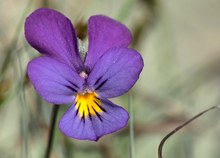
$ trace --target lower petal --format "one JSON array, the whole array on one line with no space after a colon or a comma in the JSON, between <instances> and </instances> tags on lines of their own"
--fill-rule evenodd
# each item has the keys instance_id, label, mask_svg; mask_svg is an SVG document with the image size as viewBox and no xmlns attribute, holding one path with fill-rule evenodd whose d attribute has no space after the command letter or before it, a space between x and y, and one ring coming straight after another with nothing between
<instances>
[{"instance_id":1,"label":"lower petal","mask_svg":"<svg viewBox=\"0 0 220 158\"><path fill-rule=\"evenodd\" d=\"M129 117L129 115L127 111L121 107L120 107L105 99L102 99L101 101L100 99L101 105L99 105L102 110L96 113L97 114L80 115L75 105L70 106L70 107L66 112L61 119L59 123L59 127L63 134L70 137L81 140L89 140L96 141L101 137L104 135L112 133L117 131L125 127L127 124Z\"/></svg>"}]
</instances>

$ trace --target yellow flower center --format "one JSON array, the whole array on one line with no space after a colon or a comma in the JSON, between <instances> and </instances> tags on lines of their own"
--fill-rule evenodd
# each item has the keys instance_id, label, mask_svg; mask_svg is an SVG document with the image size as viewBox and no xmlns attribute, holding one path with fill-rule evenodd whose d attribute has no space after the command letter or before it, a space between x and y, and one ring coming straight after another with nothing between
<instances>
[{"instance_id":1,"label":"yellow flower center","mask_svg":"<svg viewBox=\"0 0 220 158\"><path fill-rule=\"evenodd\" d=\"M76 96L76 100L75 98L76 104L76 109L77 109L80 116L83 117L87 117L88 115L90 116L94 115L98 115L103 111L101 107L99 106L101 106L101 102L98 98L98 95L94 92L87 92L83 94L79 93Z\"/></svg>"}]
</instances>

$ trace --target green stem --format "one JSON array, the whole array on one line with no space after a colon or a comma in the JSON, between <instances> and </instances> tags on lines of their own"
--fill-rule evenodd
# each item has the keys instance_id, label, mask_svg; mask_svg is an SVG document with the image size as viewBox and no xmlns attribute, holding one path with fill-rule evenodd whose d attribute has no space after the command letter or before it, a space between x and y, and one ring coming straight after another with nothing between
<instances>
[{"instance_id":1,"label":"green stem","mask_svg":"<svg viewBox=\"0 0 220 158\"><path fill-rule=\"evenodd\" d=\"M49 8L49 1L47 0L43 0L42 2L42 6L47 8L48 6Z\"/></svg>"},{"instance_id":2,"label":"green stem","mask_svg":"<svg viewBox=\"0 0 220 158\"><path fill-rule=\"evenodd\" d=\"M51 149L52 149L54 135L54 131L55 127L58 114L59 106L60 105L54 105L53 107L51 116L50 129L48 137L49 137L47 147L45 154L45 158L50 158Z\"/></svg>"},{"instance_id":3,"label":"green stem","mask_svg":"<svg viewBox=\"0 0 220 158\"><path fill-rule=\"evenodd\" d=\"M134 141L135 143L134 138L134 127L133 112L133 100L132 95L130 92L128 98L129 111L130 115L129 128L129 137L130 141L129 145L130 143L129 149L130 147L130 158L135 158L135 152Z\"/></svg>"}]
</instances>

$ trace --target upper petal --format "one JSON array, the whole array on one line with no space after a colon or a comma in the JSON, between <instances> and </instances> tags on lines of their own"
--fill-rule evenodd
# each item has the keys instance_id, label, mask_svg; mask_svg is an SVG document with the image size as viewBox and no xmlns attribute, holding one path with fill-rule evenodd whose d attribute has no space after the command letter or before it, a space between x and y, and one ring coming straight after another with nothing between
<instances>
[{"instance_id":1,"label":"upper petal","mask_svg":"<svg viewBox=\"0 0 220 158\"><path fill-rule=\"evenodd\" d=\"M97 112L97 115L80 116L78 111L75 105L72 105L66 112L61 119L59 123L59 127L62 132L63 133L68 136L74 138L82 140L89 140L96 141L101 137L104 135L115 132L125 127L127 124L129 117L129 115L125 109L114 104L108 100L104 99L102 99L100 104L99 106L104 110L100 113Z\"/></svg>"},{"instance_id":2,"label":"upper petal","mask_svg":"<svg viewBox=\"0 0 220 158\"><path fill-rule=\"evenodd\" d=\"M83 65L79 54L77 45L77 41L74 29L70 20L62 14L61 13L54 10L45 8L42 8L35 11L30 15L27 18L25 24L25 36L29 44L36 49L41 53L48 56L55 58L60 61L76 68L78 72L82 69L82 65Z\"/></svg>"},{"instance_id":3,"label":"upper petal","mask_svg":"<svg viewBox=\"0 0 220 158\"><path fill-rule=\"evenodd\" d=\"M132 37L130 32L125 25L124 25L117 21L105 16L101 15L91 16L88 22L88 28L89 44L88 53L86 59L85 64L87 68L90 71L101 56L109 49L115 47L128 47L131 41Z\"/></svg>"},{"instance_id":4,"label":"upper petal","mask_svg":"<svg viewBox=\"0 0 220 158\"><path fill-rule=\"evenodd\" d=\"M88 86L92 91L96 91L101 97L108 98L119 96L127 92L135 83L138 79L144 65L143 60L140 54L134 50L127 48L112 48L105 53L96 64L94 68L89 75L87 82L88 82Z\"/></svg>"},{"instance_id":5,"label":"upper petal","mask_svg":"<svg viewBox=\"0 0 220 158\"><path fill-rule=\"evenodd\" d=\"M38 57L29 62L27 69L27 74L28 72L29 77L38 93L39 93L41 97L50 103L55 104L64 104L68 103L73 102L75 97L74 98L75 93L83 88L84 80L72 69L68 66L54 59L47 57Z\"/></svg>"}]
</instances>

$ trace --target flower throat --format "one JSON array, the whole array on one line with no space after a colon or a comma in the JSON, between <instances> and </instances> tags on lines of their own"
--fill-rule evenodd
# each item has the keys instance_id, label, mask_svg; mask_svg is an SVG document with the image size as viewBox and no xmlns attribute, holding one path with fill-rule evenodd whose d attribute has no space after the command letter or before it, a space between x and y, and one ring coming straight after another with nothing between
<instances>
[{"instance_id":1,"label":"flower throat","mask_svg":"<svg viewBox=\"0 0 220 158\"><path fill-rule=\"evenodd\" d=\"M81 118L88 118L86 117L90 116L88 117L95 116L101 115L99 114L103 112L103 109L101 107L101 102L98 97L98 95L94 92L88 92L84 93L78 93L76 96L76 100L75 98L76 104L76 106L75 106L78 111L79 114Z\"/></svg>"}]
</instances>

